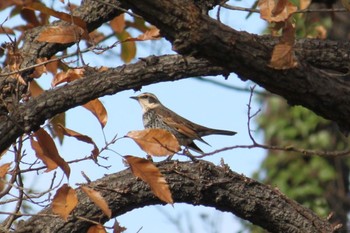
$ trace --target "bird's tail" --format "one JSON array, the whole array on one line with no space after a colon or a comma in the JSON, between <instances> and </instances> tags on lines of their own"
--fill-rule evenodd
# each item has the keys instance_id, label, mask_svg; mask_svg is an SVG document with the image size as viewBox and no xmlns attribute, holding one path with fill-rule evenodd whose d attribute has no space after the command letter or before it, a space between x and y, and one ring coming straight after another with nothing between
<instances>
[{"instance_id":1,"label":"bird's tail","mask_svg":"<svg viewBox=\"0 0 350 233\"><path fill-rule=\"evenodd\" d=\"M208 129L208 130L205 135L215 134L220 135L225 135L232 136L236 134L238 132L226 130L214 129Z\"/></svg>"}]
</instances>

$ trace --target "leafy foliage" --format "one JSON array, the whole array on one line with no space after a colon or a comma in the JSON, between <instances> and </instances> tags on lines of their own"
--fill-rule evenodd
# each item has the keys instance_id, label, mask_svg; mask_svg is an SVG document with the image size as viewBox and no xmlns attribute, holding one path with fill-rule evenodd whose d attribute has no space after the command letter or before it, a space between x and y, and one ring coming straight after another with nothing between
<instances>
[{"instance_id":1,"label":"leafy foliage","mask_svg":"<svg viewBox=\"0 0 350 233\"><path fill-rule=\"evenodd\" d=\"M301 154L293 153L286 151L268 151L267 157L263 162L260 169L256 172L255 177L265 183L277 187L284 193L291 198L311 209L321 216L327 217L332 212L336 213L332 221L344 221L344 216L340 216L339 206L332 203L344 200L338 196L345 197L349 189L333 191L329 190L338 187L347 187L349 172L347 166L349 159L345 158L325 158L318 156L304 156ZM276 145L284 145L288 147L299 147L312 149L329 150L341 150L346 148L349 144L348 140L339 132L335 124L320 117L305 108L297 106L293 107L288 106L286 102L276 97L271 97L261 100L265 105L263 113L257 120L260 130L263 130L267 144ZM338 192L337 196L332 196L333 192Z\"/></svg>"}]
</instances>

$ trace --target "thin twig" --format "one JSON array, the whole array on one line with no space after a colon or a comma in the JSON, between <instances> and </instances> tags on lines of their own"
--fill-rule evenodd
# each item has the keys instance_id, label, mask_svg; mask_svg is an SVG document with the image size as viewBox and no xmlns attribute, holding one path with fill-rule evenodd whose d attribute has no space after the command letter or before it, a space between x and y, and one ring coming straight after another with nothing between
<instances>
[{"instance_id":1,"label":"thin twig","mask_svg":"<svg viewBox=\"0 0 350 233\"><path fill-rule=\"evenodd\" d=\"M134 13L130 12L129 11L125 9L112 4L101 0L94 0L94 1L110 6L123 12L130 15L131 16L135 17L140 18L142 19L143 17Z\"/></svg>"},{"instance_id":2,"label":"thin twig","mask_svg":"<svg viewBox=\"0 0 350 233\"><path fill-rule=\"evenodd\" d=\"M251 92L247 106L248 106L248 114L247 112L248 118L247 122L248 132L249 136L252 141L252 145L239 145L228 147L222 148L209 153L207 153L200 155L194 157L197 158L202 158L216 154L225 151L236 149L253 149L258 148L268 150L280 151L284 151L295 152L300 153L305 156L318 156L328 158L342 157L343 156L350 155L350 148L340 151L329 151L313 150L301 148L297 148L293 146L277 146L261 144L256 141L251 132L251 120L261 111L259 110L252 114L251 111L252 98L254 91L255 86L251 87Z\"/></svg>"}]
</instances>

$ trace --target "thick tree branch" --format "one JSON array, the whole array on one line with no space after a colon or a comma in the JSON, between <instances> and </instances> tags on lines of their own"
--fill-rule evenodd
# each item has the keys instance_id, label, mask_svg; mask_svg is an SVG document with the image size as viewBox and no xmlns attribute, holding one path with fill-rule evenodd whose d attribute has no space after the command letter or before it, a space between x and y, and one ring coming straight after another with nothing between
<instances>
[{"instance_id":1,"label":"thick tree branch","mask_svg":"<svg viewBox=\"0 0 350 233\"><path fill-rule=\"evenodd\" d=\"M270 91L286 98L292 104L303 105L324 117L335 121L346 132L350 130L350 109L349 66L349 42L344 43L316 40L299 40L296 49L296 54L299 64L297 68L282 71L273 69L268 66L275 40L269 36L259 36L237 31L203 14L192 1L182 0L171 1L157 0L148 0L140 2L136 0L126 0L129 7L138 14L143 16L147 20L161 29L161 33L172 43L175 50L184 55L189 54L207 59L213 63L224 67L236 73L244 80L249 79L255 82Z\"/></svg>"},{"instance_id":2,"label":"thick tree branch","mask_svg":"<svg viewBox=\"0 0 350 233\"><path fill-rule=\"evenodd\" d=\"M194 205L201 205L214 207L219 210L232 213L255 224L259 225L271 232L295 233L300 232L316 233L325 232L329 233L334 231L331 224L317 216L309 210L286 197L277 190L270 188L251 179L230 171L228 167L218 167L208 162L200 161L195 163L187 162L169 162L157 164L159 168L166 178L170 185L171 192L176 203L186 203ZM149 205L162 204L150 191L148 185L134 177L128 169L118 173L110 175L91 183L90 186L100 191L112 210L114 218L133 209ZM97 207L78 189L79 204L71 217L65 223L60 217L46 216L42 214L51 214L50 208L44 210L18 226L15 233L31 233L54 232L65 233L86 232L91 224L76 217L83 216L91 220L104 223L108 220Z\"/></svg>"},{"instance_id":3,"label":"thick tree branch","mask_svg":"<svg viewBox=\"0 0 350 233\"><path fill-rule=\"evenodd\" d=\"M194 76L228 74L223 68L218 66L211 66L210 63L203 59L195 59L191 57L184 58L179 55L167 55L169 56L156 57L152 56L144 59L134 64L124 66L114 69L110 69L104 72L98 72L94 70L86 71L85 77L81 79L64 86L45 92L39 96L31 99L27 102L23 104L18 104L10 114L6 116L4 121L0 121L0 151L4 150L8 147L20 136L24 133L38 129L44 122L57 114L102 96L114 94L121 91L130 89L139 90L142 86L150 84L167 81L171 81Z\"/></svg>"}]
</instances>

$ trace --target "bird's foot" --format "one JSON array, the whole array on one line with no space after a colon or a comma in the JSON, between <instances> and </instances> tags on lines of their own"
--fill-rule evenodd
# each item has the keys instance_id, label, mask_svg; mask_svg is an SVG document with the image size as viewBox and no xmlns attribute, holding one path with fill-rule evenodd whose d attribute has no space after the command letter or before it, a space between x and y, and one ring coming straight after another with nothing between
<instances>
[{"instance_id":1,"label":"bird's foot","mask_svg":"<svg viewBox=\"0 0 350 233\"><path fill-rule=\"evenodd\" d=\"M186 148L183 150L183 154L192 160L192 162L197 162L198 161L196 157L193 155L191 153L188 148Z\"/></svg>"}]
</instances>

